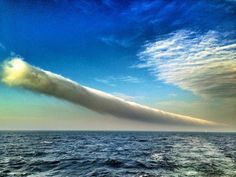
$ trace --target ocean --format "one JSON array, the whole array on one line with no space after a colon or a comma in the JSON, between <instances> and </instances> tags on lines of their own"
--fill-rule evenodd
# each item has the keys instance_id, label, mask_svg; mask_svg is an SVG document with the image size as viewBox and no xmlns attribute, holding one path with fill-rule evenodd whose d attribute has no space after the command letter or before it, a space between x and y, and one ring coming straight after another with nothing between
<instances>
[{"instance_id":1,"label":"ocean","mask_svg":"<svg viewBox=\"0 0 236 177\"><path fill-rule=\"evenodd\" d=\"M91 176L106 177L162 177L182 177L186 176L207 177L232 177L236 176L236 133L201 133L167 132L129 132L95 131L0 131L0 177L16 176L23 177L46 177L50 176L63 177L87 177Z\"/></svg>"}]
</instances>

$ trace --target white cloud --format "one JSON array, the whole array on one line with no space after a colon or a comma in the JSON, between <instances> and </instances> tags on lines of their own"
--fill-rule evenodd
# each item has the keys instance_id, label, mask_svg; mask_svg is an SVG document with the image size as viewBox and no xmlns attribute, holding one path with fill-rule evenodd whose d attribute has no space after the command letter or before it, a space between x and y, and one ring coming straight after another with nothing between
<instances>
[{"instance_id":1,"label":"white cloud","mask_svg":"<svg viewBox=\"0 0 236 177\"><path fill-rule=\"evenodd\" d=\"M194 32L186 31L179 31L166 36L161 39L157 39L155 42L151 42L145 45L145 50L139 53L140 63L135 67L140 68L146 68L154 74L156 75L159 80L162 80L168 83L176 85L184 89L189 90L204 97L236 97L236 45L235 40L230 39L229 34L220 34L214 31L210 31L201 35Z\"/></svg>"},{"instance_id":2,"label":"white cloud","mask_svg":"<svg viewBox=\"0 0 236 177\"><path fill-rule=\"evenodd\" d=\"M98 82L102 83L106 85L114 87L115 86L117 85L111 83L110 80L106 79L103 79L95 78L95 81Z\"/></svg>"},{"instance_id":3,"label":"white cloud","mask_svg":"<svg viewBox=\"0 0 236 177\"><path fill-rule=\"evenodd\" d=\"M138 83L142 82L142 80L136 77L132 76L122 76L120 77L114 78L114 80L118 80L123 82L132 83Z\"/></svg>"},{"instance_id":4,"label":"white cloud","mask_svg":"<svg viewBox=\"0 0 236 177\"><path fill-rule=\"evenodd\" d=\"M143 80L139 78L133 76L127 75L129 76L110 76L102 79L100 78L95 78L95 81L111 86L114 86L112 87L117 86L115 85L119 82L130 83L135 84L143 82Z\"/></svg>"}]
</instances>

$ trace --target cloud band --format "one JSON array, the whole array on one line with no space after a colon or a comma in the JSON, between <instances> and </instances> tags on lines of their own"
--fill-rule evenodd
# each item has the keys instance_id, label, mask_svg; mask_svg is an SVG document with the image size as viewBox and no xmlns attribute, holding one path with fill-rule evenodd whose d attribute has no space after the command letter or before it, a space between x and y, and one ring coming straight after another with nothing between
<instances>
[{"instance_id":1,"label":"cloud band","mask_svg":"<svg viewBox=\"0 0 236 177\"><path fill-rule=\"evenodd\" d=\"M141 121L150 123L154 123L172 125L178 125L207 126L212 126L216 123L205 120L182 115L166 112L131 102L125 100L103 92L90 88L82 86L75 82L58 75L52 73L32 66L25 62L19 58L13 58L12 60L4 62L2 68L2 76L1 81L9 86L16 86L24 88L32 91L41 93L56 97L77 104L102 114L106 114L121 118Z\"/></svg>"}]
</instances>

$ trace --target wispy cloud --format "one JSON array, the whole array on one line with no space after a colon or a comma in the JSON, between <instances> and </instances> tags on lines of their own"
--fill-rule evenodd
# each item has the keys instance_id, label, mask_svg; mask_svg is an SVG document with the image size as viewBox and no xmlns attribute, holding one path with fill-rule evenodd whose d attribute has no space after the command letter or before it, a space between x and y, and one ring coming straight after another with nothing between
<instances>
[{"instance_id":1,"label":"wispy cloud","mask_svg":"<svg viewBox=\"0 0 236 177\"><path fill-rule=\"evenodd\" d=\"M101 83L106 84L104 85L113 86L111 87L117 86L109 81L111 80L105 79L103 79L95 78L95 81Z\"/></svg>"},{"instance_id":2,"label":"wispy cloud","mask_svg":"<svg viewBox=\"0 0 236 177\"><path fill-rule=\"evenodd\" d=\"M139 53L140 63L135 67L142 68L146 68L154 74L156 75L159 80L162 80L168 83L176 85L184 89L188 90L205 97L236 97L236 41L231 39L230 38L230 34L220 34L215 31L210 31L204 34L198 34L194 32L186 31L179 31L174 33L173 33L156 40L155 42L151 42L145 45L145 50Z\"/></svg>"},{"instance_id":3,"label":"wispy cloud","mask_svg":"<svg viewBox=\"0 0 236 177\"><path fill-rule=\"evenodd\" d=\"M112 45L110 46L116 45L120 46L125 47L125 48L130 46L132 42L131 40L127 39L119 39L114 36L108 36L104 37L101 37L101 41L108 45Z\"/></svg>"},{"instance_id":4,"label":"wispy cloud","mask_svg":"<svg viewBox=\"0 0 236 177\"><path fill-rule=\"evenodd\" d=\"M102 78L95 78L95 81L105 84L109 86L113 86L112 87L116 86L117 82L119 82L130 83L135 84L143 82L143 80L139 78L133 76L127 75L129 76L111 76L104 78L100 79Z\"/></svg>"},{"instance_id":5,"label":"wispy cloud","mask_svg":"<svg viewBox=\"0 0 236 177\"><path fill-rule=\"evenodd\" d=\"M136 77L132 76L120 76L122 77L113 78L123 82L134 83L141 83L142 81L142 80Z\"/></svg>"},{"instance_id":6,"label":"wispy cloud","mask_svg":"<svg viewBox=\"0 0 236 177\"><path fill-rule=\"evenodd\" d=\"M179 96L175 93L171 93L167 95L170 97L175 97Z\"/></svg>"},{"instance_id":7,"label":"wispy cloud","mask_svg":"<svg viewBox=\"0 0 236 177\"><path fill-rule=\"evenodd\" d=\"M116 96L125 100L130 101L134 101L141 100L145 98L144 96L136 96L138 95L133 96L118 92L113 92L112 95Z\"/></svg>"},{"instance_id":8,"label":"wispy cloud","mask_svg":"<svg viewBox=\"0 0 236 177\"><path fill-rule=\"evenodd\" d=\"M0 44L0 48L4 50L6 50L6 48L1 42Z\"/></svg>"}]
</instances>

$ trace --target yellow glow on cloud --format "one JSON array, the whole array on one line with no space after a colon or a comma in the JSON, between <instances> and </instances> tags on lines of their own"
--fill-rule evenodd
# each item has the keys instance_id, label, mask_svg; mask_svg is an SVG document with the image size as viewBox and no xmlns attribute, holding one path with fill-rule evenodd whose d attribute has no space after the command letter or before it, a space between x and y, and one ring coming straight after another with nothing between
<instances>
[{"instance_id":1,"label":"yellow glow on cloud","mask_svg":"<svg viewBox=\"0 0 236 177\"><path fill-rule=\"evenodd\" d=\"M11 60L5 63L4 62L3 73L2 82L10 86L18 85L17 83L22 79L23 79L26 73L28 72L29 68L26 63L19 58L15 58Z\"/></svg>"}]
</instances>

